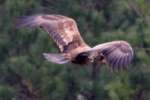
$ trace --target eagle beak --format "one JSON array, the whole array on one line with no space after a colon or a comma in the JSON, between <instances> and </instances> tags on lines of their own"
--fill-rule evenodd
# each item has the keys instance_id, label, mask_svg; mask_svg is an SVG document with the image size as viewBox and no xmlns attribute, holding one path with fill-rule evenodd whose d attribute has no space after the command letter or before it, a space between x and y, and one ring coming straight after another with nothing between
<instances>
[{"instance_id":1,"label":"eagle beak","mask_svg":"<svg viewBox=\"0 0 150 100\"><path fill-rule=\"evenodd\" d=\"M89 60L91 61L89 62L93 63L94 62L94 58Z\"/></svg>"},{"instance_id":2,"label":"eagle beak","mask_svg":"<svg viewBox=\"0 0 150 100\"><path fill-rule=\"evenodd\" d=\"M100 63L105 64L106 64L106 60L103 54L101 53L99 56Z\"/></svg>"},{"instance_id":3,"label":"eagle beak","mask_svg":"<svg viewBox=\"0 0 150 100\"><path fill-rule=\"evenodd\" d=\"M89 61L92 63L93 63L95 58L92 56L88 56Z\"/></svg>"},{"instance_id":4,"label":"eagle beak","mask_svg":"<svg viewBox=\"0 0 150 100\"><path fill-rule=\"evenodd\" d=\"M94 63L97 58L98 52L91 52L89 56L88 57L89 61L92 63Z\"/></svg>"}]
</instances>

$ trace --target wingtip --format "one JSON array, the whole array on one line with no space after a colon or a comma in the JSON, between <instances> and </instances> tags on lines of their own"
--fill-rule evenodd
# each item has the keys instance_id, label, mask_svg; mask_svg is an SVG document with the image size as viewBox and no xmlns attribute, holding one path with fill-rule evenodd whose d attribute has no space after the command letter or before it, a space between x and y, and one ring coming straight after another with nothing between
<instances>
[{"instance_id":1,"label":"wingtip","mask_svg":"<svg viewBox=\"0 0 150 100\"><path fill-rule=\"evenodd\" d=\"M48 53L42 53L43 57L47 59L48 57Z\"/></svg>"},{"instance_id":2,"label":"wingtip","mask_svg":"<svg viewBox=\"0 0 150 100\"><path fill-rule=\"evenodd\" d=\"M25 26L24 22L25 23L27 19L27 17L19 17L15 19L14 23L16 27L16 29L18 29L24 27Z\"/></svg>"},{"instance_id":3,"label":"wingtip","mask_svg":"<svg viewBox=\"0 0 150 100\"><path fill-rule=\"evenodd\" d=\"M15 19L15 25L18 30L18 28L27 27L32 27L37 26L38 23L37 23L35 19L37 18L37 15L33 15L35 16L25 16L19 17Z\"/></svg>"}]
</instances>

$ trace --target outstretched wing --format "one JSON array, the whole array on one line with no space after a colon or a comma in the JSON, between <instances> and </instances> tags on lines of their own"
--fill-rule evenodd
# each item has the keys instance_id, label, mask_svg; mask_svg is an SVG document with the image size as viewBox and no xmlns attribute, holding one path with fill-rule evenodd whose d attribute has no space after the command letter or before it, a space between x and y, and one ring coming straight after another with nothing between
<instances>
[{"instance_id":1,"label":"outstretched wing","mask_svg":"<svg viewBox=\"0 0 150 100\"><path fill-rule=\"evenodd\" d=\"M94 48L91 49L96 50L97 50L101 53L102 53L107 64L108 62L109 66L111 66L113 70L116 69L125 69L127 65L128 66L130 64L133 58L133 52L132 48L129 43L128 43L125 41L115 41L111 42L105 43L95 46Z\"/></svg>"},{"instance_id":2,"label":"outstretched wing","mask_svg":"<svg viewBox=\"0 0 150 100\"><path fill-rule=\"evenodd\" d=\"M23 26L30 27L35 27L39 26L41 27L48 32L50 36L55 42L59 48L61 52L69 52L69 51L74 49L80 46L87 46L85 42L83 41L82 37L81 37L79 32L75 21L71 18L65 16L57 15L33 15L35 16L30 16L24 17L18 20L17 23L19 27L25 27Z\"/></svg>"}]
</instances>

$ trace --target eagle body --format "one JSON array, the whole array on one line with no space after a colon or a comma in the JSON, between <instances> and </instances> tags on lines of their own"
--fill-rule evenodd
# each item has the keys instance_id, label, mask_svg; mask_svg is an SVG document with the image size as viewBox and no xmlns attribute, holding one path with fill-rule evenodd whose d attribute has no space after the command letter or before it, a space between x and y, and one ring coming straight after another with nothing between
<instances>
[{"instance_id":1,"label":"eagle body","mask_svg":"<svg viewBox=\"0 0 150 100\"><path fill-rule=\"evenodd\" d=\"M53 40L56 44L60 51L60 53L43 53L44 56L48 61L59 64L63 64L71 62L77 64L89 64L95 62L95 61L99 63L104 63L104 62L109 65L112 69L123 69L130 64L132 60L134 55L133 50L131 46L128 42L121 40L114 41L105 43L99 44L93 47L91 47L87 44L85 42L82 38L79 31L76 23L75 20L69 17L64 16L60 15L54 15L42 14L38 14L40 15L35 15L23 17L18 19L17 21L17 25L20 27L28 27L32 28L35 27L39 27L45 30L48 34Z\"/></svg>"},{"instance_id":2,"label":"eagle body","mask_svg":"<svg viewBox=\"0 0 150 100\"><path fill-rule=\"evenodd\" d=\"M92 60L88 58L89 54L88 52L83 52L78 54L77 54L74 59L71 60L72 63L78 64L82 65L89 64L89 62Z\"/></svg>"}]
</instances>

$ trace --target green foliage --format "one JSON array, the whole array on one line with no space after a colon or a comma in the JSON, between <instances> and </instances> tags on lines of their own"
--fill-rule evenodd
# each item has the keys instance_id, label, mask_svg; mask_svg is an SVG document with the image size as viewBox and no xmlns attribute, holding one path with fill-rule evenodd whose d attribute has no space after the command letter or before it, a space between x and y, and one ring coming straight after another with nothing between
<instances>
[{"instance_id":1,"label":"green foliage","mask_svg":"<svg viewBox=\"0 0 150 100\"><path fill-rule=\"evenodd\" d=\"M16 29L15 25L15 21L18 17L40 13L59 14L71 17L75 19L78 25L80 32L84 39L89 45L93 46L97 44L114 40L125 40L131 43L135 51L135 58L132 64L127 72L111 73L109 69L105 66L103 66L100 73L96 83L94 87L96 92L96 100L138 100L149 100L150 98L150 77L149 79L150 72L149 63L150 55L150 20L149 13L150 15L149 4L150 4L149 0L119 0L121 1L113 0L53 0L1 0L0 3L0 100L60 100L76 100L77 95L83 94L87 97L90 96L90 92L93 87L92 82L90 78L91 72L90 66L79 66L70 64L60 65L53 64L44 60L42 56L42 52L56 52L58 51L51 39L49 38L47 33L41 29L37 28L32 30L24 29Z\"/></svg>"},{"instance_id":2,"label":"green foliage","mask_svg":"<svg viewBox=\"0 0 150 100\"><path fill-rule=\"evenodd\" d=\"M12 100L10 99L14 98L15 94L14 88L9 86L3 85L1 83L0 88L0 99L3 100Z\"/></svg>"},{"instance_id":3,"label":"green foliage","mask_svg":"<svg viewBox=\"0 0 150 100\"><path fill-rule=\"evenodd\" d=\"M128 81L130 79L122 79L119 78L115 79L106 85L105 88L108 92L108 94L111 99L112 100L132 100L132 96L134 92ZM125 75L124 76L125 78Z\"/></svg>"}]
</instances>

